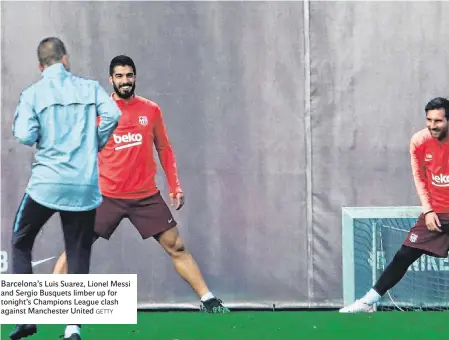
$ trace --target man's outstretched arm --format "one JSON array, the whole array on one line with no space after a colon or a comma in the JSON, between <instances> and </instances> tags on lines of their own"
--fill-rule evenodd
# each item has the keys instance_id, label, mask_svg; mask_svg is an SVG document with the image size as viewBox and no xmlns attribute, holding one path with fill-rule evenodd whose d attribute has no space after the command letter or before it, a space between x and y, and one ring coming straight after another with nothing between
<instances>
[{"instance_id":1,"label":"man's outstretched arm","mask_svg":"<svg viewBox=\"0 0 449 340\"><path fill-rule=\"evenodd\" d=\"M171 199L177 198L178 200L177 209L180 209L184 203L184 199L183 192L180 185L176 163L176 160L174 152L168 137L167 131L163 119L161 110L158 107L154 129L154 142L161 165L165 173L169 187L169 192Z\"/></svg>"},{"instance_id":2,"label":"man's outstretched arm","mask_svg":"<svg viewBox=\"0 0 449 340\"><path fill-rule=\"evenodd\" d=\"M416 138L412 138L410 145L410 149L411 165L413 178L418 196L422 205L423 213L426 213L433 210L430 201L430 196L427 184L426 172L425 171L424 156L422 151L419 147L419 142Z\"/></svg>"},{"instance_id":3,"label":"man's outstretched arm","mask_svg":"<svg viewBox=\"0 0 449 340\"><path fill-rule=\"evenodd\" d=\"M419 146L421 141L416 138L412 138L410 145L410 151L412 172L417 193L421 202L422 209L424 214L425 223L429 231L437 231L441 232L441 224L439 220L438 215L434 211L432 206L430 202L430 192L428 186L428 182L426 177L426 173L424 157L423 150Z\"/></svg>"},{"instance_id":4,"label":"man's outstretched arm","mask_svg":"<svg viewBox=\"0 0 449 340\"><path fill-rule=\"evenodd\" d=\"M39 137L39 131L40 127L38 119L36 113L31 105L27 99L25 94L23 93L19 97L19 102L16 108L12 130L14 136L20 143L28 146L32 146L38 141Z\"/></svg>"},{"instance_id":5,"label":"man's outstretched arm","mask_svg":"<svg viewBox=\"0 0 449 340\"><path fill-rule=\"evenodd\" d=\"M97 103L96 105L97 113L100 118L97 130L98 147L100 151L106 144L108 140L117 126L121 115L121 111L116 104L108 95L104 89L97 82L96 87L96 95Z\"/></svg>"}]
</instances>

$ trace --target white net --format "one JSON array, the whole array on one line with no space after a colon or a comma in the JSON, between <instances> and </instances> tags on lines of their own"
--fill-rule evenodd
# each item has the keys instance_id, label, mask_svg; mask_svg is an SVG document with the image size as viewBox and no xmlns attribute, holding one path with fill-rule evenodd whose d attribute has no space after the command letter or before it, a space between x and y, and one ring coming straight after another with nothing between
<instances>
[{"instance_id":1,"label":"white net","mask_svg":"<svg viewBox=\"0 0 449 340\"><path fill-rule=\"evenodd\" d=\"M354 270L353 285L355 298L360 298L372 287L401 246L410 229L416 221L416 217L383 217L365 218L352 218L352 232L354 250L353 255ZM377 310L402 311L449 310L449 258L442 259L424 255L409 267L407 272L401 281L387 293L377 305ZM345 281L344 285L352 284ZM351 259L344 258L344 262Z\"/></svg>"}]
</instances>

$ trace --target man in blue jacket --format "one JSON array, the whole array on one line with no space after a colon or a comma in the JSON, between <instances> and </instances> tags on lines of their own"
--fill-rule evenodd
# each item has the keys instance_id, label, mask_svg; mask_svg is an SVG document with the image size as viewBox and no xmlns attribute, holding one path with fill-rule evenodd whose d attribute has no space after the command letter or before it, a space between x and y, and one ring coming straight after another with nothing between
<instances>
[{"instance_id":1,"label":"man in blue jacket","mask_svg":"<svg viewBox=\"0 0 449 340\"><path fill-rule=\"evenodd\" d=\"M34 242L39 231L55 212L60 214L65 241L69 274L89 274L92 242L96 209L102 201L98 180L97 154L104 146L116 127L121 114L118 108L98 82L77 77L70 73L66 49L63 42L57 38L50 37L41 41L37 50L39 66L43 78L26 89L21 94L15 114L12 131L14 136L20 143L30 146L36 145L36 153L29 181L15 218L12 239L12 274L32 274L31 256ZM9 338L16 340L37 333L37 325L17 325ZM64 340L81 340L79 325L67 325ZM97 116L101 116L101 123L97 126Z\"/></svg>"}]
</instances>

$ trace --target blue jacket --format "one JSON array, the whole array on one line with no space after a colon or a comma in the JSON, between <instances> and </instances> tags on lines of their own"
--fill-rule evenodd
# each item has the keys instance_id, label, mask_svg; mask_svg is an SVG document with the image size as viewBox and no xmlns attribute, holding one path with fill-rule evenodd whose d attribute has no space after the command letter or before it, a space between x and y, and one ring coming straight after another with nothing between
<instances>
[{"instance_id":1,"label":"blue jacket","mask_svg":"<svg viewBox=\"0 0 449 340\"><path fill-rule=\"evenodd\" d=\"M35 161L32 165L31 176L25 192L36 202L53 209L65 211L86 211L98 207L102 201L98 180L98 167L97 154L104 146L116 127L121 114L117 106L98 82L77 77L67 71L60 62L49 67L42 72L42 79L22 92L16 110L12 130L15 137L20 143L30 146L36 145ZM101 116L101 123L97 126L97 116Z\"/></svg>"}]
</instances>

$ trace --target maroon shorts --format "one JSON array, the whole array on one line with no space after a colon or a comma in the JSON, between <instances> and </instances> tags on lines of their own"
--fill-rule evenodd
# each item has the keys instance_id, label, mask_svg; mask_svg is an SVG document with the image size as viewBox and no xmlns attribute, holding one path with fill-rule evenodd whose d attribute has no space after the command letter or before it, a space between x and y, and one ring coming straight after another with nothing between
<instances>
[{"instance_id":1,"label":"maroon shorts","mask_svg":"<svg viewBox=\"0 0 449 340\"><path fill-rule=\"evenodd\" d=\"M406 246L423 250L431 255L444 258L448 256L449 246L449 214L437 214L440 221L442 232L436 231L429 231L425 223L424 215L421 214L413 227L412 227L403 243Z\"/></svg>"},{"instance_id":2,"label":"maroon shorts","mask_svg":"<svg viewBox=\"0 0 449 340\"><path fill-rule=\"evenodd\" d=\"M137 230L143 239L147 239L171 228L177 225L172 215L170 210L159 192L154 195L141 199L120 199L103 196L103 202L97 209L96 214L95 229L95 233L102 238L109 239L120 223L124 218L128 218Z\"/></svg>"}]
</instances>

